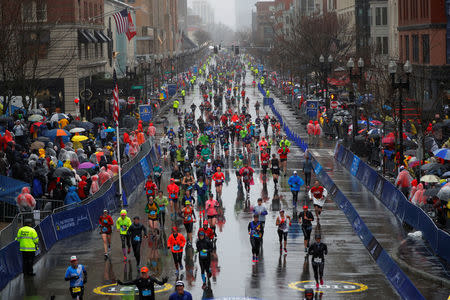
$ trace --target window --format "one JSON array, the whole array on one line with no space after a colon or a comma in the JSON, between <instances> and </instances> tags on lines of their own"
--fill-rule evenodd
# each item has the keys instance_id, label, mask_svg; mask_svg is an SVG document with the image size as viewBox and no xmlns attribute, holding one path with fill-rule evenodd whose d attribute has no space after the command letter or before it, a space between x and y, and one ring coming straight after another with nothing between
<instances>
[{"instance_id":1,"label":"window","mask_svg":"<svg viewBox=\"0 0 450 300\"><path fill-rule=\"evenodd\" d=\"M409 40L409 36L407 36L409 35L405 36L405 59L408 60L410 59L410 55Z\"/></svg>"},{"instance_id":2,"label":"window","mask_svg":"<svg viewBox=\"0 0 450 300\"><path fill-rule=\"evenodd\" d=\"M95 57L98 58L99 56L98 47L98 43L95 43L94 49L95 51Z\"/></svg>"},{"instance_id":3,"label":"window","mask_svg":"<svg viewBox=\"0 0 450 300\"><path fill-rule=\"evenodd\" d=\"M376 18L375 25L381 25L381 9L382 8L378 7L376 9Z\"/></svg>"},{"instance_id":4,"label":"window","mask_svg":"<svg viewBox=\"0 0 450 300\"><path fill-rule=\"evenodd\" d=\"M89 59L89 44L85 44L84 46L85 50L85 58L86 60Z\"/></svg>"},{"instance_id":5,"label":"window","mask_svg":"<svg viewBox=\"0 0 450 300\"><path fill-rule=\"evenodd\" d=\"M376 52L377 54L381 54L382 50L382 42L381 37L376 37Z\"/></svg>"},{"instance_id":6,"label":"window","mask_svg":"<svg viewBox=\"0 0 450 300\"><path fill-rule=\"evenodd\" d=\"M383 37L382 40L382 54L388 54L388 37Z\"/></svg>"},{"instance_id":7,"label":"window","mask_svg":"<svg viewBox=\"0 0 450 300\"><path fill-rule=\"evenodd\" d=\"M47 21L47 7L46 3L42 0L40 0L36 5L36 17L37 21L43 22Z\"/></svg>"},{"instance_id":8,"label":"window","mask_svg":"<svg viewBox=\"0 0 450 300\"><path fill-rule=\"evenodd\" d=\"M388 20L387 22L388 17L387 16L387 7L383 7L382 10L382 25L387 25L387 24Z\"/></svg>"},{"instance_id":9,"label":"window","mask_svg":"<svg viewBox=\"0 0 450 300\"><path fill-rule=\"evenodd\" d=\"M412 45L413 49L412 58L413 62L418 62L419 60L419 40L418 35L412 35Z\"/></svg>"},{"instance_id":10,"label":"window","mask_svg":"<svg viewBox=\"0 0 450 300\"><path fill-rule=\"evenodd\" d=\"M78 59L81 60L82 58L82 45L83 45L82 43L78 43Z\"/></svg>"},{"instance_id":11,"label":"window","mask_svg":"<svg viewBox=\"0 0 450 300\"><path fill-rule=\"evenodd\" d=\"M22 21L27 22L31 22L33 19L33 2L31 1L24 1L24 3L22 5Z\"/></svg>"},{"instance_id":12,"label":"window","mask_svg":"<svg viewBox=\"0 0 450 300\"><path fill-rule=\"evenodd\" d=\"M430 44L429 35L422 35L422 43L423 59L423 63L425 64L429 64L430 62Z\"/></svg>"}]
</instances>

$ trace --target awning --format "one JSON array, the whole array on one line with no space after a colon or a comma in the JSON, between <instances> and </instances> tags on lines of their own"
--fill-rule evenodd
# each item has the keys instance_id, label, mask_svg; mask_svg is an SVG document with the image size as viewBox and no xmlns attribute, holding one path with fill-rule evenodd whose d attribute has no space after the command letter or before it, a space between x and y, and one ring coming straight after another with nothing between
<instances>
[{"instance_id":1,"label":"awning","mask_svg":"<svg viewBox=\"0 0 450 300\"><path fill-rule=\"evenodd\" d=\"M101 34L101 31L94 31L94 35L100 43L104 43L109 41L104 37L105 36Z\"/></svg>"},{"instance_id":2,"label":"awning","mask_svg":"<svg viewBox=\"0 0 450 300\"><path fill-rule=\"evenodd\" d=\"M83 29L78 29L78 42L81 43L90 43L92 42L89 37L85 32Z\"/></svg>"},{"instance_id":3,"label":"awning","mask_svg":"<svg viewBox=\"0 0 450 300\"><path fill-rule=\"evenodd\" d=\"M95 36L94 38L94 34L93 34L88 30L84 30L85 34L88 36L92 43L97 43L99 42Z\"/></svg>"},{"instance_id":4,"label":"awning","mask_svg":"<svg viewBox=\"0 0 450 300\"><path fill-rule=\"evenodd\" d=\"M104 38L106 41L107 42L112 42L112 39L106 35L103 31L99 31L99 34L104 37Z\"/></svg>"}]
</instances>

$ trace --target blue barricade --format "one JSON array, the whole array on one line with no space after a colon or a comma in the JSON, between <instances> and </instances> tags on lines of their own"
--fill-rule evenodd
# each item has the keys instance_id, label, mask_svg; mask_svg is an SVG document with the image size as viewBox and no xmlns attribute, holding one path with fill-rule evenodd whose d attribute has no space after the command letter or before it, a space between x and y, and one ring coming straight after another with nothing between
<instances>
[{"instance_id":1,"label":"blue barricade","mask_svg":"<svg viewBox=\"0 0 450 300\"><path fill-rule=\"evenodd\" d=\"M145 157L141 159L140 162L144 177L146 177L147 178L151 173L150 167L146 158L147 157Z\"/></svg>"},{"instance_id":2,"label":"blue barricade","mask_svg":"<svg viewBox=\"0 0 450 300\"><path fill-rule=\"evenodd\" d=\"M7 176L4 176L0 175L0 201L8 203L14 205L16 205L16 197L21 193L21 189L26 186L28 186L29 188L29 184L25 182L20 181Z\"/></svg>"},{"instance_id":3,"label":"blue barricade","mask_svg":"<svg viewBox=\"0 0 450 300\"><path fill-rule=\"evenodd\" d=\"M92 229L92 225L88 211L86 206L80 206L75 208L57 213L52 215L53 225L56 231L57 240L61 240L71 236L73 236L82 232L88 231Z\"/></svg>"},{"instance_id":4,"label":"blue barricade","mask_svg":"<svg viewBox=\"0 0 450 300\"><path fill-rule=\"evenodd\" d=\"M429 243L434 252L447 261L450 261L450 235L437 228L437 227L422 209L409 202L407 198L390 182L385 179L367 164L360 162L358 170L355 177L369 190L399 219L417 230L422 231L424 237ZM346 169L350 171L355 160L352 152L340 145L337 149L337 158Z\"/></svg>"},{"instance_id":5,"label":"blue barricade","mask_svg":"<svg viewBox=\"0 0 450 300\"><path fill-rule=\"evenodd\" d=\"M14 278L22 272L22 258L20 254L19 247L19 243L15 241L9 244L0 250L0 291Z\"/></svg>"},{"instance_id":6,"label":"blue barricade","mask_svg":"<svg viewBox=\"0 0 450 300\"><path fill-rule=\"evenodd\" d=\"M41 230L43 241L48 252L51 248L57 241L57 239L52 220L51 216L47 216L44 220L43 219L39 225Z\"/></svg>"}]
</instances>

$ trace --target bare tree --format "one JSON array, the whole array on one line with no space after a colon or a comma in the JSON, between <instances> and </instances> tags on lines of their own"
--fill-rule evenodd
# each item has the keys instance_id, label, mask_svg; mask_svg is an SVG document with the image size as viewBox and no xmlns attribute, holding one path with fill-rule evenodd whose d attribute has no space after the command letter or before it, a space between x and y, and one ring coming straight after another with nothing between
<instances>
[{"instance_id":1,"label":"bare tree","mask_svg":"<svg viewBox=\"0 0 450 300\"><path fill-rule=\"evenodd\" d=\"M47 0L21 1L0 0L0 79L3 85L1 92L4 108L8 107L12 95L22 97L22 102L25 109L32 107L41 90L45 87L44 79L53 78L61 78L67 67L76 56L76 47L66 48L62 51L53 51L63 43L68 36L73 33L75 29L69 26L60 27L55 23L51 24L47 20Z\"/></svg>"}]
</instances>

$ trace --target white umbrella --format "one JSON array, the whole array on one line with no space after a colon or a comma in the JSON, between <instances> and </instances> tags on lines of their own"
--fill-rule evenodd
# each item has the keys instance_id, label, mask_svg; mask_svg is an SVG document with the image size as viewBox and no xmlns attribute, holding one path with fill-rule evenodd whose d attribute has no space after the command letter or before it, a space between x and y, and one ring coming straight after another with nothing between
<instances>
[{"instance_id":1,"label":"white umbrella","mask_svg":"<svg viewBox=\"0 0 450 300\"><path fill-rule=\"evenodd\" d=\"M450 186L443 186L440 191L437 193L437 197L442 200L447 201L450 199Z\"/></svg>"},{"instance_id":2,"label":"white umbrella","mask_svg":"<svg viewBox=\"0 0 450 300\"><path fill-rule=\"evenodd\" d=\"M70 130L70 133L80 133L85 131L85 130L84 128L76 127L78 128L74 128Z\"/></svg>"},{"instance_id":3,"label":"white umbrella","mask_svg":"<svg viewBox=\"0 0 450 300\"><path fill-rule=\"evenodd\" d=\"M432 183L439 183L440 179L440 178L435 175L424 175L426 176L422 176L420 179L421 182Z\"/></svg>"}]
</instances>

